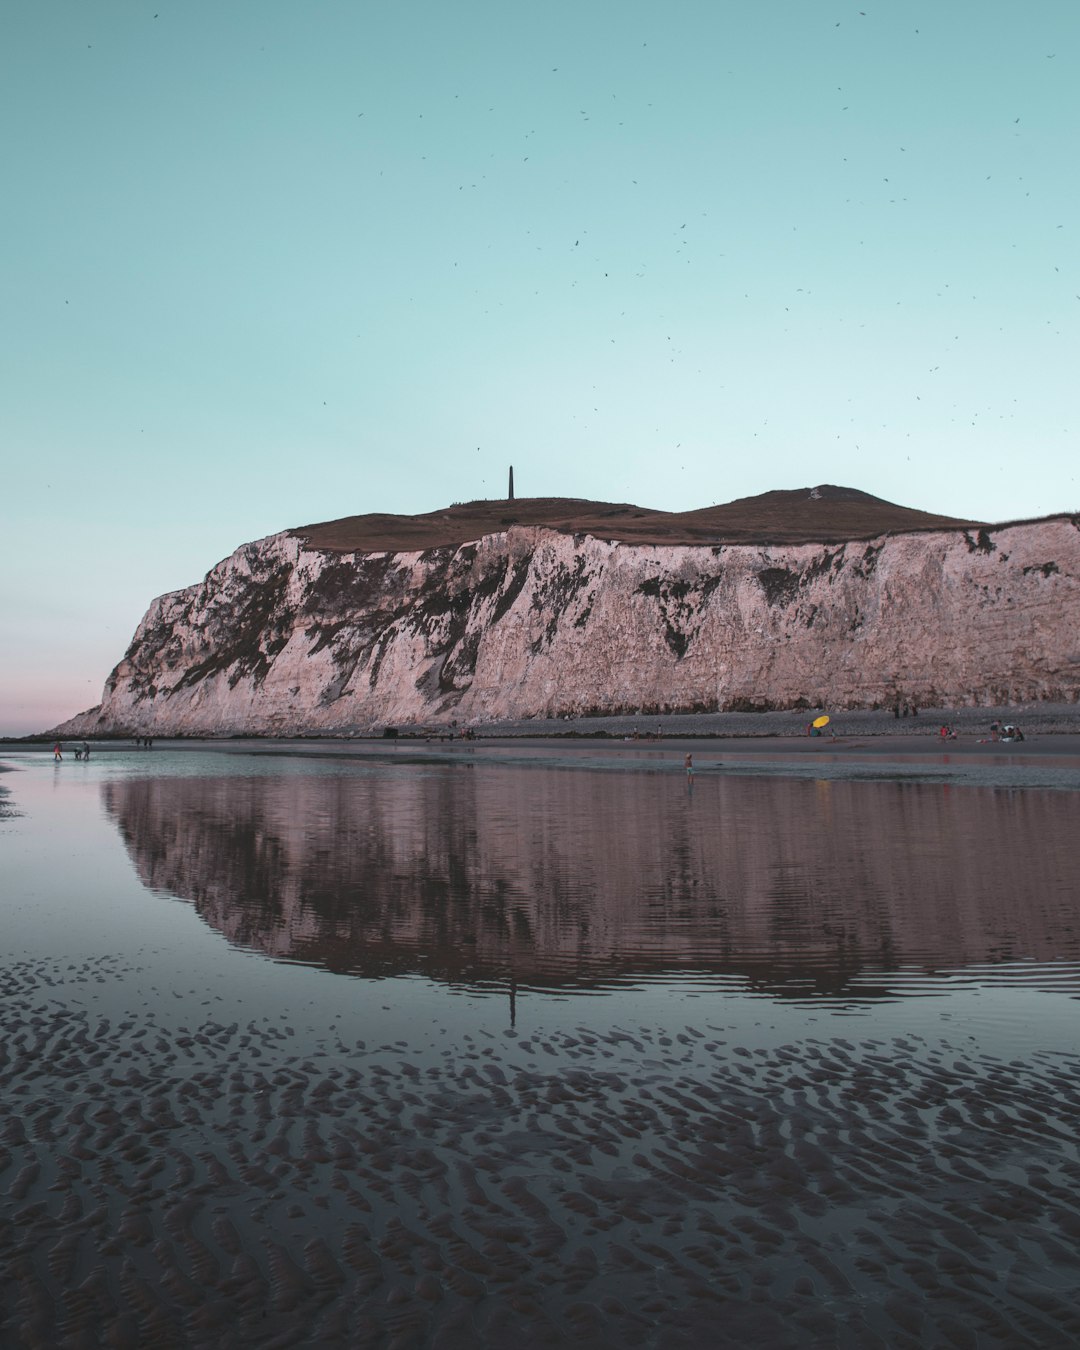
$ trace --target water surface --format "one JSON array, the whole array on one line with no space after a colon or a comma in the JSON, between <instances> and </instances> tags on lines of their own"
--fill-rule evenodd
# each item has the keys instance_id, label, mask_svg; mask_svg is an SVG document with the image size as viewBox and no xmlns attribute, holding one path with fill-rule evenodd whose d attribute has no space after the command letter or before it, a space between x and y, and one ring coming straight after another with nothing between
<instances>
[{"instance_id":1,"label":"water surface","mask_svg":"<svg viewBox=\"0 0 1080 1350\"><path fill-rule=\"evenodd\" d=\"M1080 942L1075 883L1075 791L803 773L657 773L644 764L394 760L153 750L55 766L36 755L14 757L3 782L19 815L0 821L5 882L0 1124L0 1270L5 1344L55 1345L67 1338L212 1345L884 1345L953 1343L966 1326L986 1345L1055 1345L1077 1340L1075 1239L1080 1233L1075 1125Z\"/></svg>"}]
</instances>

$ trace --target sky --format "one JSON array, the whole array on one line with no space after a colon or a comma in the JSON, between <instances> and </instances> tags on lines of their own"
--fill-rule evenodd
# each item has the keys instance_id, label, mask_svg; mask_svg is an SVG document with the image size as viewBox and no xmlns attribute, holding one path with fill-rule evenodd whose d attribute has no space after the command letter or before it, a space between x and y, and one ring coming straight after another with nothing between
<instances>
[{"instance_id":1,"label":"sky","mask_svg":"<svg viewBox=\"0 0 1080 1350\"><path fill-rule=\"evenodd\" d=\"M0 735L42 730L94 703L153 597L194 583L242 543L302 524L370 511L414 513L504 493L510 463L518 496L571 496L683 511L776 489L841 483L911 507L993 521L1080 509L1075 446L1080 263L1077 252L1080 8L1074 0L857 2L709 0L458 0L0 0L0 383L5 566L0 573Z\"/></svg>"}]
</instances>

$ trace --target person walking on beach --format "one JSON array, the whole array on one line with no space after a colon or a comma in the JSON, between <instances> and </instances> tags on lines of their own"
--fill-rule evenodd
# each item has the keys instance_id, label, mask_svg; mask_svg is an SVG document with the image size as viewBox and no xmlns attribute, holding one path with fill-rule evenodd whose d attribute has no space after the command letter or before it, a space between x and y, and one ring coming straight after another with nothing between
<instances>
[{"instance_id":1,"label":"person walking on beach","mask_svg":"<svg viewBox=\"0 0 1080 1350\"><path fill-rule=\"evenodd\" d=\"M692 754L688 752L685 756L684 762L687 778L692 780L694 771Z\"/></svg>"},{"instance_id":2,"label":"person walking on beach","mask_svg":"<svg viewBox=\"0 0 1080 1350\"><path fill-rule=\"evenodd\" d=\"M90 748L89 743L84 740L82 748L83 757L84 761L90 759Z\"/></svg>"},{"instance_id":3,"label":"person walking on beach","mask_svg":"<svg viewBox=\"0 0 1080 1350\"><path fill-rule=\"evenodd\" d=\"M62 748L60 742L56 742L53 747L54 761L62 761Z\"/></svg>"}]
</instances>

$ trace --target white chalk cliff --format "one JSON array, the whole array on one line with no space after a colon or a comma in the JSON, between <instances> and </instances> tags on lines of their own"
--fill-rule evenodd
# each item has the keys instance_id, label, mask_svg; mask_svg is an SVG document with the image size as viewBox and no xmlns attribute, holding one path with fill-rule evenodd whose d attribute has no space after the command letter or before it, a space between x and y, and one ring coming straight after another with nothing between
<instances>
[{"instance_id":1,"label":"white chalk cliff","mask_svg":"<svg viewBox=\"0 0 1080 1350\"><path fill-rule=\"evenodd\" d=\"M865 708L906 700L931 706L1080 699L1080 517L1064 516L1004 526L932 528L840 543L629 544L537 525L514 525L466 543L411 552L347 552L313 545L301 532L285 532L242 546L196 585L155 599L105 688L102 703L58 729L68 734L344 733L399 726L574 714L804 707Z\"/></svg>"}]
</instances>

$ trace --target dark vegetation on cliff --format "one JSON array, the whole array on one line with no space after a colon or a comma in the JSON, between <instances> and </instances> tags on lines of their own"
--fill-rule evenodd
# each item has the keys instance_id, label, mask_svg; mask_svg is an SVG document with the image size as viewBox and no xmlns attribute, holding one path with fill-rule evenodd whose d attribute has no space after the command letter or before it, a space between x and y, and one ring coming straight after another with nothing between
<instances>
[{"instance_id":1,"label":"dark vegetation on cliff","mask_svg":"<svg viewBox=\"0 0 1080 1350\"><path fill-rule=\"evenodd\" d=\"M570 498L534 498L473 501L423 515L367 514L301 527L293 531L310 547L328 551L409 552L460 545L516 525L543 526L572 535L585 534L635 544L679 545L768 543L780 544L845 542L884 534L964 526L976 529L985 524L906 508L851 488L825 485L814 488L774 491L720 505L679 513L656 511L625 503L613 504Z\"/></svg>"}]
</instances>

